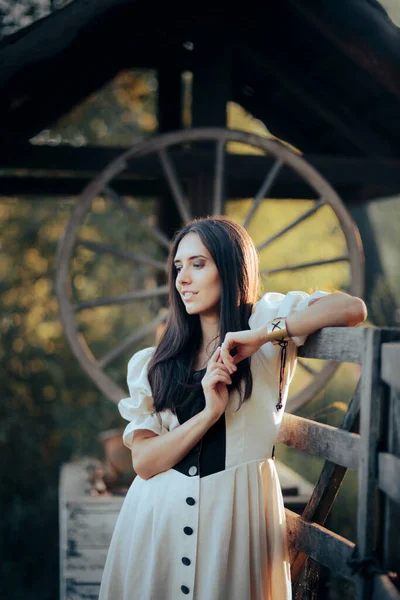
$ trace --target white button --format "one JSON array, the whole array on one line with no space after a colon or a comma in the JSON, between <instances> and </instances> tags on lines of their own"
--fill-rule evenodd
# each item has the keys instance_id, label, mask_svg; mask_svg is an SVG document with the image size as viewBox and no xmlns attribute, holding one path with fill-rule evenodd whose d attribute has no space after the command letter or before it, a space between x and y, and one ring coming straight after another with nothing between
<instances>
[{"instance_id":1,"label":"white button","mask_svg":"<svg viewBox=\"0 0 400 600\"><path fill-rule=\"evenodd\" d=\"M188 472L190 476L195 476L197 473L197 467L195 466L191 466L193 467L190 467Z\"/></svg>"}]
</instances>

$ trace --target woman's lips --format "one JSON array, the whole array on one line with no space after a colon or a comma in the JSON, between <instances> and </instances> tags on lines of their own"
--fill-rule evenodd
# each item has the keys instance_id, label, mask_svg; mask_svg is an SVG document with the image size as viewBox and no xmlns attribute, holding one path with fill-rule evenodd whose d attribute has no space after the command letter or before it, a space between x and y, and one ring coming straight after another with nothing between
<instances>
[{"instance_id":1,"label":"woman's lips","mask_svg":"<svg viewBox=\"0 0 400 600\"><path fill-rule=\"evenodd\" d=\"M184 302L188 302L198 293L190 293L190 294L186 296L182 295L182 298Z\"/></svg>"}]
</instances>

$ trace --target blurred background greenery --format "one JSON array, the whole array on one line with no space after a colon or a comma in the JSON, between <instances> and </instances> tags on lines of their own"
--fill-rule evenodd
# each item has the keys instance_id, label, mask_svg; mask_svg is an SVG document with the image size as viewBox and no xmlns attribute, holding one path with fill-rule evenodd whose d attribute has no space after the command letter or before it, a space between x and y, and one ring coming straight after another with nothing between
<instances>
[{"instance_id":1,"label":"blurred background greenery","mask_svg":"<svg viewBox=\"0 0 400 600\"><path fill-rule=\"evenodd\" d=\"M116 407L102 395L82 370L67 344L60 321L54 286L57 245L77 198L0 198L1 255L0 268L1 342L0 346L2 394L0 426L1 462L1 552L0 571L3 598L52 600L58 597L58 478L61 465L77 456L103 457L98 435L103 431L124 426ZM52 144L129 146L156 134L158 125L156 110L157 80L154 71L127 71L122 72L104 88L88 98L52 128L37 135L32 141L36 144ZM73 289L77 300L88 300L104 295L117 295L154 284L154 274L81 247L75 253L72 266ZM331 208L326 207L260 256L262 267L286 264L336 256L344 251L345 239ZM79 328L89 341L94 356L101 356L157 310L157 305L143 300L131 305L104 307L80 313ZM122 212L112 211L106 199L97 198L82 229L82 237L155 256L159 250L143 232L133 227ZM400 278L395 266L399 253L399 242L393 223L396 207L394 199L380 204L378 211L371 202L370 211L386 275L377 288L374 311L380 325L385 324L384 312L379 313L385 286L389 286L399 302ZM340 424L359 375L358 366L343 364L328 385L300 414L334 425ZM348 290L349 276L347 263L278 275L265 281L263 291L314 290ZM249 230L255 242L259 242L304 211L310 202L284 201L267 200ZM353 540L355 533L356 477L351 472L346 477L329 522L333 530ZM276 456L313 482L317 480L322 461L279 446ZM270 136L264 125L231 102L228 107L228 126ZM150 336L123 355L106 370L124 388L126 364L131 353L154 342ZM227 203L227 214L239 222L248 209L249 199ZM155 200L129 199L153 220L155 212ZM302 371L296 375L291 394L306 384L308 375Z\"/></svg>"}]
</instances>

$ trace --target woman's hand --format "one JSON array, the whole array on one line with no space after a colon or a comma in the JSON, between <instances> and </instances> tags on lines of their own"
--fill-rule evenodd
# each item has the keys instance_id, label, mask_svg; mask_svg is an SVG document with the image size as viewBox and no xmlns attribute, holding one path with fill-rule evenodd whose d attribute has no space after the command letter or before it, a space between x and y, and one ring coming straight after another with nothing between
<instances>
[{"instance_id":1,"label":"woman's hand","mask_svg":"<svg viewBox=\"0 0 400 600\"><path fill-rule=\"evenodd\" d=\"M220 356L221 350L219 346L212 356L208 364L206 372L201 382L204 392L206 404L205 411L215 422L223 414L227 407L229 396L229 392L227 388L232 382L229 372L227 368L222 361Z\"/></svg>"},{"instance_id":2,"label":"woman's hand","mask_svg":"<svg viewBox=\"0 0 400 600\"><path fill-rule=\"evenodd\" d=\"M265 341L257 328L254 330L246 330L235 332L230 332L226 334L224 341L221 347L221 358L224 364L227 368L230 374L237 370L236 364L244 359L253 355L261 346ZM235 351L233 356L230 352Z\"/></svg>"}]
</instances>

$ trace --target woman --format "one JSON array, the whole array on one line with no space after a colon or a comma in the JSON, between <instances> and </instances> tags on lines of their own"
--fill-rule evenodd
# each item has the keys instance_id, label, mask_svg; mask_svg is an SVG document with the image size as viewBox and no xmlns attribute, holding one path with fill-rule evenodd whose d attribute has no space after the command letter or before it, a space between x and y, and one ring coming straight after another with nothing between
<instances>
[{"instance_id":1,"label":"woman","mask_svg":"<svg viewBox=\"0 0 400 600\"><path fill-rule=\"evenodd\" d=\"M251 239L243 228L227 218L215 217L192 221L176 235L169 257L170 312L164 333L157 347L144 349L133 356L128 365L129 398L120 401L119 408L122 416L129 421L123 435L124 442L132 451L133 465L137 475L126 497L117 522L105 566L99 600L177 600L187 598L198 600L286 600L291 598L290 572L285 534L285 518L281 492L272 454L296 362L297 347L303 344L307 335L325 326L355 326L366 318L365 304L361 299L342 293L315 292L310 296L304 292L266 293L258 303L258 257Z\"/></svg>"}]
</instances>

